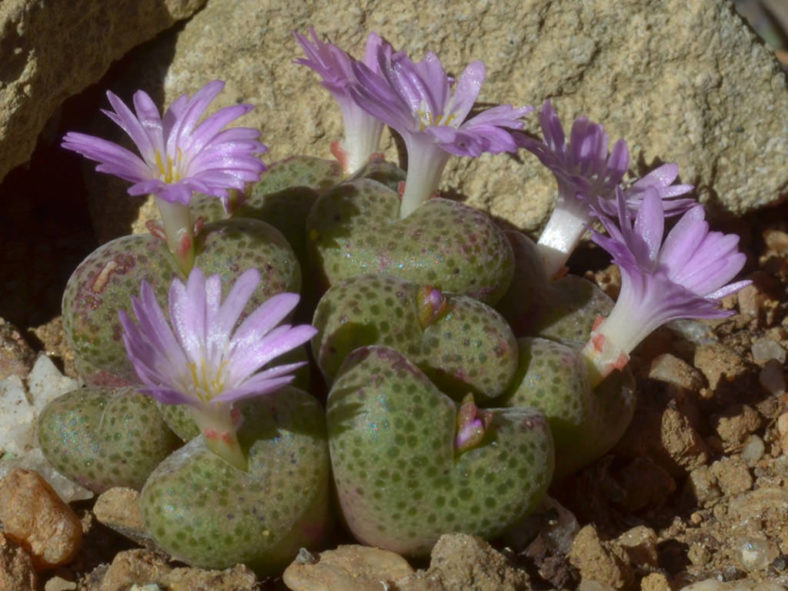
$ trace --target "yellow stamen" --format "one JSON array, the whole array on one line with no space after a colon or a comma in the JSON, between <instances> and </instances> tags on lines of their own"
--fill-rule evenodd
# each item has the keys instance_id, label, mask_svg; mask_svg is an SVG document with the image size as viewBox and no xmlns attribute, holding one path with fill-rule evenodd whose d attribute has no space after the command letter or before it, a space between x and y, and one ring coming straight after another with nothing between
<instances>
[{"instance_id":1,"label":"yellow stamen","mask_svg":"<svg viewBox=\"0 0 788 591\"><path fill-rule=\"evenodd\" d=\"M161 154L158 150L156 153L156 164L160 175L160 179L164 182L170 184L174 183L180 180L180 176L179 167L182 163L183 155L180 146L177 150L177 156L174 161L168 154L166 166L165 165Z\"/></svg>"},{"instance_id":2,"label":"yellow stamen","mask_svg":"<svg viewBox=\"0 0 788 591\"><path fill-rule=\"evenodd\" d=\"M225 380L224 371L229 361L224 359L213 373L208 363L203 362L199 364L189 362L188 367L191 379L188 390L193 392L198 399L203 402L208 402L225 390Z\"/></svg>"},{"instance_id":3,"label":"yellow stamen","mask_svg":"<svg viewBox=\"0 0 788 591\"><path fill-rule=\"evenodd\" d=\"M439 125L450 126L457 115L453 113L449 115L436 115L424 109L419 109L418 114L420 118L420 131L424 131L426 126L437 126Z\"/></svg>"}]
</instances>

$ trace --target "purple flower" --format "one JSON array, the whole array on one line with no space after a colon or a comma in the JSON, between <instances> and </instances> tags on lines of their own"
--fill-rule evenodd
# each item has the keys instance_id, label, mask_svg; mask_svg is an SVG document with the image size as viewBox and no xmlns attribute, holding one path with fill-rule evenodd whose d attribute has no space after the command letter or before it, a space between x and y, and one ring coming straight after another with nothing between
<instances>
[{"instance_id":1,"label":"purple flower","mask_svg":"<svg viewBox=\"0 0 788 591\"><path fill-rule=\"evenodd\" d=\"M233 403L242 399L267 394L292 381L293 372L304 363L291 363L262 369L279 356L307 342L317 331L310 325L293 326L280 324L298 304L298 294L284 293L275 295L250 314L234 329L250 298L260 282L260 273L252 268L240 276L222 303L220 275L205 278L200 268L193 268L186 284L175 278L169 290L169 324L148 282L142 281L139 298L132 296L132 309L139 323L134 322L124 310L119 312L127 354L148 394L165 404L188 404L209 445L218 447L215 451L240 467L244 465L235 437L239 417L233 411Z\"/></svg>"},{"instance_id":2,"label":"purple flower","mask_svg":"<svg viewBox=\"0 0 788 591\"><path fill-rule=\"evenodd\" d=\"M608 151L609 139L604 127L581 116L573 122L568 143L558 115L549 101L545 101L540 113L540 120L544 141L540 142L518 133L519 144L535 154L555 176L559 193L556 207L538 242L549 277L555 275L563 266L594 215L603 214L615 217L617 210L615 193L628 169L630 158L626 143L622 138L614 144L612 151ZM624 193L627 205L633 213L638 211L645 189L656 189L664 202L665 212L670 216L687 210L695 201L691 199L674 199L692 189L692 185L672 185L678 174L678 165L665 163L630 186Z\"/></svg>"},{"instance_id":3,"label":"purple flower","mask_svg":"<svg viewBox=\"0 0 788 591\"><path fill-rule=\"evenodd\" d=\"M550 101L545 101L540 113L540 120L544 141L540 142L521 134L517 136L520 145L532 152L555 176L558 187L558 199L554 210L537 243L548 276L552 277L560 273L567 259L576 246L591 220L590 206L611 198L629 167L629 153L625 140L617 140L612 151L608 153L608 136L602 125L590 121L584 117L577 118L573 123L568 144L560 120Z\"/></svg>"},{"instance_id":4,"label":"purple flower","mask_svg":"<svg viewBox=\"0 0 788 591\"><path fill-rule=\"evenodd\" d=\"M531 107L515 108L511 104L494 107L468 118L485 76L485 66L480 60L467 66L456 83L446 74L437 56L429 52L421 62L414 62L403 52L394 52L390 45L384 44L377 47L377 72L364 64L354 62L353 69L358 82L350 88L352 96L361 107L393 128L401 135L406 145L408 156L408 169L400 217L405 217L437 190L441 174L450 155L478 157L483 153L513 152L518 148L510 130L522 129L524 123L519 119L531 111Z\"/></svg>"},{"instance_id":5,"label":"purple flower","mask_svg":"<svg viewBox=\"0 0 788 591\"><path fill-rule=\"evenodd\" d=\"M162 118L158 109L148 94L139 89L133 96L134 112L112 92L106 92L113 110L104 111L131 139L139 151L138 155L108 140L76 132L68 132L64 138L62 146L100 163L95 170L115 175L134 184L127 191L132 196L153 194L167 202L188 205L194 192L200 192L221 198L227 207L230 189L243 190L247 182L256 182L266 167L257 156L268 149L258 141L259 133L256 129L241 127L225 129L227 125L252 109L252 105L238 104L221 109L200 123L205 111L224 86L224 82L215 80L206 84L191 97L183 95L175 100Z\"/></svg>"},{"instance_id":6,"label":"purple flower","mask_svg":"<svg viewBox=\"0 0 788 591\"><path fill-rule=\"evenodd\" d=\"M293 32L296 39L302 47L307 57L295 61L312 69L322 78L322 85L331 92L341 109L345 132L344 142L337 146L332 144L332 151L337 157L346 173L351 174L364 166L371 156L377 152L383 124L377 119L358 106L350 94L349 86L356 81L352 66L354 60L346 52L334 45L320 41L315 32L314 28L310 28L311 42L306 36ZM367 38L366 50L363 63L374 71L378 71L376 56L378 48L385 43L376 33L370 33Z\"/></svg>"},{"instance_id":7,"label":"purple flower","mask_svg":"<svg viewBox=\"0 0 788 591\"><path fill-rule=\"evenodd\" d=\"M598 323L583 351L596 370L598 382L613 369L625 363L630 352L651 332L666 322L681 318L719 318L732 314L719 308L719 300L747 285L749 281L730 282L743 267L747 257L737 250L738 236L709 231L703 206L696 205L684 214L663 240L665 215L663 201L656 188L644 188L642 203L634 219L621 189L617 189L618 224L606 216L600 216L609 236L594 233L593 240L610 253L621 271L622 283L619 298L609 316Z\"/></svg>"},{"instance_id":8,"label":"purple flower","mask_svg":"<svg viewBox=\"0 0 788 591\"><path fill-rule=\"evenodd\" d=\"M113 110L103 112L129 136L139 151L138 155L108 140L72 131L65 135L62 146L100 163L95 170L117 176L132 183L127 193L134 196L153 194L161 214L164 234L169 248L184 275L188 275L194 263L195 251L194 230L188 206L195 191L221 198L226 210L229 206L230 190L243 191L247 183L258 181L266 167L257 156L268 149L258 140L259 132L255 129L240 127L225 129L227 125L254 107L242 104L225 107L199 123L207 108L224 86L224 82L215 80L206 84L191 97L184 94L174 101L162 119L156 106L148 94L140 90L133 95L134 112L110 91L107 95Z\"/></svg>"},{"instance_id":9,"label":"purple flower","mask_svg":"<svg viewBox=\"0 0 788 591\"><path fill-rule=\"evenodd\" d=\"M621 139L614 144L612 152L608 152L609 139L604 127L581 116L573 122L568 144L560 120L549 100L544 102L540 115L540 120L544 141L540 142L523 135L518 135L521 145L536 155L539 159L555 176L559 189L559 199L574 201L579 198L593 202L599 199L610 199L614 197L615 190L628 170L629 162L629 152L625 141Z\"/></svg>"},{"instance_id":10,"label":"purple flower","mask_svg":"<svg viewBox=\"0 0 788 591\"><path fill-rule=\"evenodd\" d=\"M693 198L675 199L693 190L693 185L685 184L673 184L678 176L679 168L676 163L666 163L656 168L635 182L624 191L625 200L629 209L634 212L639 209L645 193L648 188L655 189L663 201L665 215L669 216L683 213L698 203ZM615 200L604 202L612 207L602 208L606 215L616 216Z\"/></svg>"}]
</instances>

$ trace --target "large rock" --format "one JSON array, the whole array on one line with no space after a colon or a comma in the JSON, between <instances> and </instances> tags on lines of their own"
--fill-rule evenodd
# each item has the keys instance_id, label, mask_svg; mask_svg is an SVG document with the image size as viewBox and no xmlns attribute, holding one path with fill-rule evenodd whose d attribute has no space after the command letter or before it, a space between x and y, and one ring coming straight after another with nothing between
<instances>
[{"instance_id":1,"label":"large rock","mask_svg":"<svg viewBox=\"0 0 788 591\"><path fill-rule=\"evenodd\" d=\"M39 134L52 113L65 99L97 81L107 70L113 61L121 57L133 47L153 37L176 22L191 15L205 4L205 0L115 0L111 2L97 2L93 0L73 0L66 2L39 0L3 0L0 4L0 135L0 180L14 167L26 161L32 152Z\"/></svg>"},{"instance_id":2,"label":"large rock","mask_svg":"<svg viewBox=\"0 0 788 591\"><path fill-rule=\"evenodd\" d=\"M126 99L135 85L163 94L166 104L183 92L192 92L214 77L228 80L218 106L244 101L258 106L243 122L260 127L271 150L268 161L299 153L329 157L329 143L341 136L339 111L313 72L292 62L303 53L290 34L293 29L304 32L313 24L319 33L357 56L362 53L367 31L375 30L418 59L429 49L440 56L448 70L456 74L471 60L484 59L489 73L479 99L486 102L540 105L549 96L567 125L581 113L605 124L612 140L626 138L632 152L632 173L640 175L663 161L679 162L682 181L697 184L700 200L737 215L778 201L788 184L785 76L772 55L753 35L728 2L667 0L577 3L573 0L508 0L480 5L472 0L455 1L447 16L443 3L403 0L377 8L345 3L289 3L286 11L270 0L209 0L205 9L193 17L179 33L163 36L138 56ZM550 210L555 193L553 176L528 153L518 158L487 155L477 160L453 158L443 179L443 188L454 188L471 202L527 230L537 228ZM156 67L169 58L171 64L163 80ZM392 140L385 137L387 154L397 156ZM529 118L530 131L539 132L535 114Z\"/></svg>"}]
</instances>

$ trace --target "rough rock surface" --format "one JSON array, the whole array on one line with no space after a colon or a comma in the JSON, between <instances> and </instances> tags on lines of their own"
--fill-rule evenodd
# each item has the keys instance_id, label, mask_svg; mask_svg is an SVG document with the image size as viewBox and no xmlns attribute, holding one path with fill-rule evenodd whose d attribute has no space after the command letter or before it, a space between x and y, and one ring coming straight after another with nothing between
<instances>
[{"instance_id":1,"label":"rough rock surface","mask_svg":"<svg viewBox=\"0 0 788 591\"><path fill-rule=\"evenodd\" d=\"M30 556L20 547L0 533L0 591L35 591L37 584L37 579Z\"/></svg>"},{"instance_id":2,"label":"rough rock surface","mask_svg":"<svg viewBox=\"0 0 788 591\"><path fill-rule=\"evenodd\" d=\"M22 546L31 554L34 566L38 569L44 569L67 563L73 558L79 549L82 541L82 527L79 519L69 506L62 501L44 479L35 472L17 469L13 471L0 481L0 517L5 533L8 537Z\"/></svg>"},{"instance_id":3,"label":"rough rock surface","mask_svg":"<svg viewBox=\"0 0 788 591\"><path fill-rule=\"evenodd\" d=\"M332 550L328 550L315 557L304 551L284 572L283 581L292 591L377 591L411 574L413 570L405 559L390 551L358 545L343 545Z\"/></svg>"},{"instance_id":4,"label":"rough rock surface","mask_svg":"<svg viewBox=\"0 0 788 591\"><path fill-rule=\"evenodd\" d=\"M447 534L440 537L433 549L431 555L430 567L425 571L420 571L397 582L397 588L403 591L445 591L465 589L473 589L477 591L528 591L532 589L527 572L514 568L505 557L486 542L478 537L465 534Z\"/></svg>"},{"instance_id":5,"label":"rough rock surface","mask_svg":"<svg viewBox=\"0 0 788 591\"><path fill-rule=\"evenodd\" d=\"M240 565L223 570L210 570L195 568L172 568L156 553L146 550L129 550L118 553L98 584L87 586L86 591L125 591L138 585L143 589L156 588L165 588L171 591L253 591L259 588L256 577L247 567Z\"/></svg>"},{"instance_id":6,"label":"rough rock surface","mask_svg":"<svg viewBox=\"0 0 788 591\"><path fill-rule=\"evenodd\" d=\"M615 589L624 589L631 585L633 578L633 574L626 558L626 554L619 546L603 542L599 538L594 526L589 524L581 529L575 538L569 556L569 561L579 570L582 581L595 581L609 585Z\"/></svg>"},{"instance_id":7,"label":"rough rock surface","mask_svg":"<svg viewBox=\"0 0 788 591\"><path fill-rule=\"evenodd\" d=\"M788 149L788 124L783 116L788 109L785 76L773 55L757 40L727 1L703 0L689 4L679 0L592 2L537 0L478 3L471 0L456 1L447 15L443 4L401 0L394 5L378 1L356 4L326 3L291 3L285 8L256 0L212 0L178 32L164 35L138 55L125 83L129 98L132 88L144 87L169 104L177 95L195 90L214 77L229 82L218 102L222 105L245 101L258 106L244 124L259 126L270 149L269 161L300 153L329 157L329 143L341 137L339 110L311 70L291 62L303 54L289 31L305 31L312 24L320 34L359 57L368 31L375 30L417 59L430 50L439 55L448 71L458 76L465 64L483 58L488 74L478 101L538 105L549 96L566 125L582 113L606 125L611 141L625 137L632 153L631 173L638 175L664 161L680 163L682 181L696 184L700 200L737 214L777 202L788 186L785 154ZM530 153L517 158L487 155L479 159L452 158L442 184L468 197L469 203L482 207L522 228L536 229L550 210L555 194L555 179ZM391 139L384 133L388 156L397 157ZM530 132L539 132L536 115L528 117ZM172 60L162 82L162 67ZM107 193L99 191L96 198L107 199Z\"/></svg>"},{"instance_id":8,"label":"rough rock surface","mask_svg":"<svg viewBox=\"0 0 788 591\"><path fill-rule=\"evenodd\" d=\"M98 80L113 62L135 46L150 39L179 20L188 17L204 5L205 0L123 0L109 3L80 0L65 3L36 0L4 0L0 6L0 103L0 180L14 167L26 161L33 150L38 136L49 118L62 101Z\"/></svg>"}]
</instances>

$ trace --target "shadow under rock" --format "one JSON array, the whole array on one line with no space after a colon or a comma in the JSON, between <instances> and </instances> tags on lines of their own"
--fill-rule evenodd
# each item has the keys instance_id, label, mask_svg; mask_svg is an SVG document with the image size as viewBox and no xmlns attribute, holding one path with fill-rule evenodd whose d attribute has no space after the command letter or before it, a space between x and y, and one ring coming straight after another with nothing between
<instances>
[{"instance_id":1,"label":"shadow under rock","mask_svg":"<svg viewBox=\"0 0 788 591\"><path fill-rule=\"evenodd\" d=\"M112 90L128 104L135 89L144 88L159 105L164 97L164 77L175 50L178 26L132 51L112 66L102 79L79 94L67 99L48 121L28 162L11 171L0 185L0 278L0 316L15 325L25 335L27 328L43 325L59 315L63 289L72 272L81 261L102 242L129 232L143 200L128 198L127 183L94 171L96 164L59 147L67 131L80 131L118 141L133 149L129 142L122 139L122 132L99 110L109 108L105 90Z\"/></svg>"}]
</instances>

